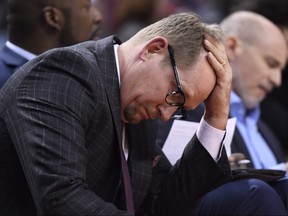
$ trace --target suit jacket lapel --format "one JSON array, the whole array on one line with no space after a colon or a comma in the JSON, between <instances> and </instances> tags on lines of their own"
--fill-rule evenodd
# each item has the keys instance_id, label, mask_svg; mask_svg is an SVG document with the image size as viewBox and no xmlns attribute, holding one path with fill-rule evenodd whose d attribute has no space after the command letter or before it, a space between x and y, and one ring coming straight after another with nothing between
<instances>
[{"instance_id":1,"label":"suit jacket lapel","mask_svg":"<svg viewBox=\"0 0 288 216\"><path fill-rule=\"evenodd\" d=\"M99 72L101 77L101 82L105 88L107 98L115 129L117 137L117 146L114 147L119 150L119 160L115 159L115 163L121 164L121 159L122 141L122 130L123 126L121 121L120 110L120 91L116 63L113 44L114 39L120 43L118 39L111 36L97 41L92 49L99 68L100 68ZM118 207L125 209L126 205L125 204L125 199L123 179L119 175L119 186L115 194L115 198L114 202L116 202ZM122 167L122 165L119 166Z\"/></svg>"},{"instance_id":2,"label":"suit jacket lapel","mask_svg":"<svg viewBox=\"0 0 288 216\"><path fill-rule=\"evenodd\" d=\"M112 36L102 39L100 43L96 43L97 53L101 53L96 58L99 65L103 83L105 87L108 101L109 101L110 108L113 118L114 124L116 128L118 140L119 145L121 146L122 138L122 128L123 128L121 120L120 109L120 92L119 83L116 64L114 52L114 48L113 45L115 40L119 44L121 43L120 40Z\"/></svg>"},{"instance_id":3,"label":"suit jacket lapel","mask_svg":"<svg viewBox=\"0 0 288 216\"><path fill-rule=\"evenodd\" d=\"M135 210L141 204L146 194L145 192L149 186L151 173L151 160L149 160L146 154L150 154L146 151L147 145L146 133L144 136L143 131L145 134L144 124L140 124L138 125L127 125L126 129L129 146L129 156L131 162L129 167L130 177L132 181L132 187L133 193ZM103 39L104 41L97 46L97 50L102 49L103 54L99 57L97 57L102 74L103 82L105 86L110 108L112 114L115 127L117 132L118 140L118 145L119 151L123 151L122 146L122 134L123 124L121 120L120 99L120 91L115 58L113 45L116 40L117 43L121 43L117 38L113 37L110 37ZM138 146L143 146L145 150L141 149L143 148L138 149ZM140 142L135 145L135 148L133 148L135 141ZM104 49L103 44L108 44ZM106 58L101 58L103 55Z\"/></svg>"},{"instance_id":4,"label":"suit jacket lapel","mask_svg":"<svg viewBox=\"0 0 288 216\"><path fill-rule=\"evenodd\" d=\"M129 169L132 181L134 204L136 209L139 207L146 195L147 190L150 185L152 162L152 155L156 138L157 130L156 132L157 122L149 120L150 121L142 121L141 123L134 125L127 124L126 128L129 147ZM121 42L115 37L110 37L102 39L101 43L96 43L97 52L101 55L96 56L102 75L103 83L106 87L106 92L117 133L120 150L122 147L122 123L120 113L120 94L119 83L114 52L113 42L120 44Z\"/></svg>"},{"instance_id":5,"label":"suit jacket lapel","mask_svg":"<svg viewBox=\"0 0 288 216\"><path fill-rule=\"evenodd\" d=\"M278 163L286 161L285 160L285 154L283 154L283 150L282 150L280 142L278 140L272 132L262 120L261 119L258 123L259 132L260 132L263 137L266 141L271 150L275 156L276 159Z\"/></svg>"},{"instance_id":6,"label":"suit jacket lapel","mask_svg":"<svg viewBox=\"0 0 288 216\"><path fill-rule=\"evenodd\" d=\"M285 161L285 157L282 151L281 150L281 145L275 137L267 127L262 121L259 121L258 126L260 134L261 134L267 143L274 154L278 163ZM248 167L254 167L250 154L246 145L239 131L236 126L232 142L232 147L231 145L232 152L241 152L245 155L247 159L251 161L251 164L248 164Z\"/></svg>"},{"instance_id":7,"label":"suit jacket lapel","mask_svg":"<svg viewBox=\"0 0 288 216\"><path fill-rule=\"evenodd\" d=\"M250 160L252 162L247 165L249 167L254 167L250 154L246 145L237 127L236 126L235 130L231 145L231 149L232 153L236 153L239 152L243 153L246 157L246 159Z\"/></svg>"}]
</instances>

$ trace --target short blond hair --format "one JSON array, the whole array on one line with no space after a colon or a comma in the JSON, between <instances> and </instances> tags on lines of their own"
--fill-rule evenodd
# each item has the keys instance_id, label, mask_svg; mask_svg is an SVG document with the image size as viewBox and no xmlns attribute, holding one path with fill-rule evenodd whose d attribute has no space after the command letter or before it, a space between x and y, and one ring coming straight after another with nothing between
<instances>
[{"instance_id":1,"label":"short blond hair","mask_svg":"<svg viewBox=\"0 0 288 216\"><path fill-rule=\"evenodd\" d=\"M156 22L152 24L141 30L129 39L134 45L141 43L146 42L157 36L161 36L165 37L168 41L169 45L171 45L174 51L176 61L179 68L187 68L193 64L196 60L200 53L203 48L203 41L205 37L209 36L214 38L222 43L224 38L223 33L219 25L215 24L207 24L202 22L197 14L191 12L187 13L180 13L171 15Z\"/></svg>"}]
</instances>

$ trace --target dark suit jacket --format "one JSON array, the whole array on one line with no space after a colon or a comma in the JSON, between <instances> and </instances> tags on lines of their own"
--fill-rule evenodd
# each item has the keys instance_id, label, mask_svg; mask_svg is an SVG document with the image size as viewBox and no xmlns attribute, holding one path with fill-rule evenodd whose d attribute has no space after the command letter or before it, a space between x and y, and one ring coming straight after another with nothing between
<instances>
[{"instance_id":1,"label":"dark suit jacket","mask_svg":"<svg viewBox=\"0 0 288 216\"><path fill-rule=\"evenodd\" d=\"M97 215L118 215L127 213L119 209L125 209L125 198L122 192L123 185L121 175L121 165L120 154L122 135L122 125L120 117L120 103L119 86L113 46L113 41L121 42L113 36L97 41L86 42L70 47L51 50L41 55L23 66L9 79L0 92L0 189L1 193L0 208L3 214L34 214L37 210L38 214ZM190 212L199 197L216 187L232 179L226 156L223 152L222 158L216 163L195 136L190 142L183 157L173 168L160 149L155 143L157 126L155 121L149 120L136 125L127 125L129 148L129 167L132 179L135 207L138 213L180 214Z\"/></svg>"},{"instance_id":2,"label":"dark suit jacket","mask_svg":"<svg viewBox=\"0 0 288 216\"><path fill-rule=\"evenodd\" d=\"M258 127L259 131L267 143L274 154L278 163L285 162L285 154L283 150L282 146L279 141L266 123L260 119L258 123ZM239 131L236 126L235 130L231 145L231 152L234 153L239 152L244 154L251 162L247 167L255 168L249 152L247 147ZM159 129L157 137L157 141L156 141L159 146L163 147L163 146L171 128L173 123L173 118L166 123L158 121ZM202 104L195 109L187 112L187 120L189 121L200 122L202 116L204 112L204 107Z\"/></svg>"},{"instance_id":3,"label":"dark suit jacket","mask_svg":"<svg viewBox=\"0 0 288 216\"><path fill-rule=\"evenodd\" d=\"M285 162L285 153L282 147L282 146L274 134L268 126L264 121L260 120L258 123L259 132L263 137L267 143L274 155L278 163ZM254 168L254 164L249 153L245 143L238 129L236 128L232 141L231 150L232 154L234 152L240 152L244 154L251 162L248 166Z\"/></svg>"},{"instance_id":4,"label":"dark suit jacket","mask_svg":"<svg viewBox=\"0 0 288 216\"><path fill-rule=\"evenodd\" d=\"M288 65L287 65L285 70L282 72L283 76L282 81L282 85L278 88L274 89L271 93L272 94L268 94L261 104L261 118L270 126L272 131L276 135L280 142L283 148L286 152L287 155L288 151L288 135L287 131L288 125L288 102L287 98L288 92Z\"/></svg>"},{"instance_id":5,"label":"dark suit jacket","mask_svg":"<svg viewBox=\"0 0 288 216\"><path fill-rule=\"evenodd\" d=\"M0 90L5 83L8 79L14 72L14 71L27 62L27 59L24 58L13 51L11 50L5 45L0 52Z\"/></svg>"}]
</instances>

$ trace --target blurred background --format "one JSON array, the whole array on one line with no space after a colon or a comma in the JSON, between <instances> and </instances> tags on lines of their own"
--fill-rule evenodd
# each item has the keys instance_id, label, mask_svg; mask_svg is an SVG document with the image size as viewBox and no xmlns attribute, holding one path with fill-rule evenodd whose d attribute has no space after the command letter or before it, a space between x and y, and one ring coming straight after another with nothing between
<instances>
[{"instance_id":1,"label":"blurred background","mask_svg":"<svg viewBox=\"0 0 288 216\"><path fill-rule=\"evenodd\" d=\"M102 36L105 36L115 34L120 37L123 41L127 39L137 31L145 26L158 20L170 14L179 12L190 11L198 13L201 17L203 21L210 23L219 22L228 12L230 7L229 2L235 0L94 0L95 4L103 14L103 21Z\"/></svg>"},{"instance_id":2,"label":"blurred background","mask_svg":"<svg viewBox=\"0 0 288 216\"><path fill-rule=\"evenodd\" d=\"M123 41L127 39L139 29L170 14L185 11L193 11L199 14L205 22L211 23L220 21L228 12L230 3L229 2L234 0L92 0L92 3L101 11L103 16L102 37L109 36L107 35L115 34L120 37ZM6 31L7 23L6 19L7 9L7 0L0 0L0 49L7 38Z\"/></svg>"},{"instance_id":3,"label":"blurred background","mask_svg":"<svg viewBox=\"0 0 288 216\"><path fill-rule=\"evenodd\" d=\"M0 0L0 49L2 48L7 38L6 28L7 26L6 16L7 12L7 0Z\"/></svg>"}]
</instances>

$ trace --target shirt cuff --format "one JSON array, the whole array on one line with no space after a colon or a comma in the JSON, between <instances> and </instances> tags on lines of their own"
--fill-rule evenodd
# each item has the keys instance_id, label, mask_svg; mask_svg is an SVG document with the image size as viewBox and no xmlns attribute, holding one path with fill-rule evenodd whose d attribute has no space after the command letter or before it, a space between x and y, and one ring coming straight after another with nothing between
<instances>
[{"instance_id":1,"label":"shirt cuff","mask_svg":"<svg viewBox=\"0 0 288 216\"><path fill-rule=\"evenodd\" d=\"M210 154L214 160L217 160L219 155L219 151L222 150L223 146L223 142L222 142L225 135L225 131L221 130L220 130L209 125L209 124L202 118L200 122L199 127L196 133L196 135L200 142L204 147Z\"/></svg>"},{"instance_id":2,"label":"shirt cuff","mask_svg":"<svg viewBox=\"0 0 288 216\"><path fill-rule=\"evenodd\" d=\"M274 166L268 168L270 169L273 169L286 171L286 168L285 163L281 163Z\"/></svg>"}]
</instances>

